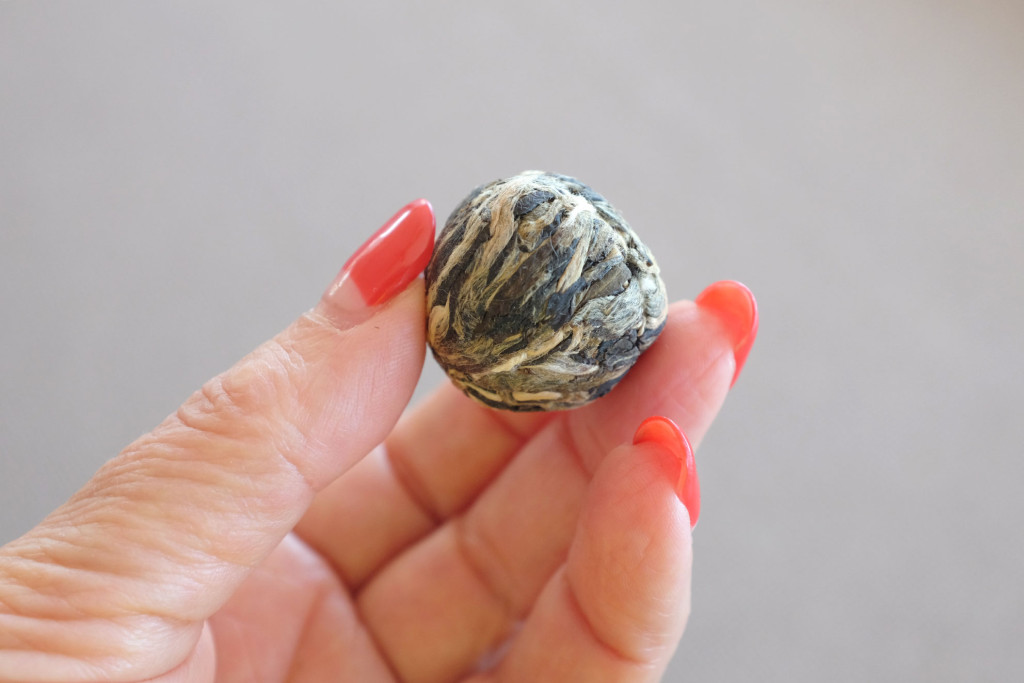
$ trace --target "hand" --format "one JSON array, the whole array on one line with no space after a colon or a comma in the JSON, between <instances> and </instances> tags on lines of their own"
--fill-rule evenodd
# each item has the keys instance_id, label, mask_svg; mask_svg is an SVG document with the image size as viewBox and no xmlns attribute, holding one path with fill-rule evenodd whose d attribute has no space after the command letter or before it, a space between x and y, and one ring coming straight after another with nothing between
<instances>
[{"instance_id":1,"label":"hand","mask_svg":"<svg viewBox=\"0 0 1024 683\"><path fill-rule=\"evenodd\" d=\"M694 302L676 303L661 337L613 393L583 409L555 414L506 414L479 406L448 385L400 421L422 369L425 343L422 271L432 247L434 224L429 204L421 200L403 209L354 256L315 308L198 391L160 425L106 464L84 488L30 532L0 549L0 679L23 681L449 681L645 681L658 679L680 639L690 607L691 515L697 520L697 484L691 453L674 420L696 445L717 412L756 334L756 308L747 288L726 281L712 286ZM651 421L630 440L641 421L654 414L670 417Z\"/></svg>"}]
</instances>

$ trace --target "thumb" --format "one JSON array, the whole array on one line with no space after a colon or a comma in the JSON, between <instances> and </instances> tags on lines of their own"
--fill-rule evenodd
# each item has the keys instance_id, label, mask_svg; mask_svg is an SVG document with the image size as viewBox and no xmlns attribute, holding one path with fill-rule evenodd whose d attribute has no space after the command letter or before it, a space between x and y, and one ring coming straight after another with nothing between
<instances>
[{"instance_id":1,"label":"thumb","mask_svg":"<svg viewBox=\"0 0 1024 683\"><path fill-rule=\"evenodd\" d=\"M435 222L429 202L419 199L399 211L349 261L315 308L196 392L176 412L105 465L81 491L29 533L0 549L0 671L17 679L69 680L89 679L126 680L157 676L183 662L198 640L204 622L297 523L315 493L350 468L388 434L411 396L423 364L425 307L422 281L417 279L431 255Z\"/></svg>"}]
</instances>

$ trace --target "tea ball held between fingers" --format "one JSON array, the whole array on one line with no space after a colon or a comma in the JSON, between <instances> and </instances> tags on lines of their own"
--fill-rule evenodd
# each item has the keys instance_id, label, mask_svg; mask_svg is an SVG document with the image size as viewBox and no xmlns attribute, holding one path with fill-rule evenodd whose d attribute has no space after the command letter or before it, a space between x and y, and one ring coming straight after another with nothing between
<instances>
[{"instance_id":1,"label":"tea ball held between fingers","mask_svg":"<svg viewBox=\"0 0 1024 683\"><path fill-rule=\"evenodd\" d=\"M427 340L435 357L453 382L469 396L491 407L518 411L558 410L579 407L609 392L662 331L668 313L665 287L653 256L607 199L573 177L529 171L476 188L452 213L438 238L426 274L427 298Z\"/></svg>"}]
</instances>

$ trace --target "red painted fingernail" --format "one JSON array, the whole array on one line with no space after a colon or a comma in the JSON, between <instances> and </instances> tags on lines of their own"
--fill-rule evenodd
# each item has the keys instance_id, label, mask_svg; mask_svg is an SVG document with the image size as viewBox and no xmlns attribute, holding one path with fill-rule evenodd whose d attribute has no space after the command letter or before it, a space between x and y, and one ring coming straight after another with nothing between
<instances>
[{"instance_id":1,"label":"red painted fingernail","mask_svg":"<svg viewBox=\"0 0 1024 683\"><path fill-rule=\"evenodd\" d=\"M754 294L744 285L735 281L720 281L711 285L698 295L695 301L699 307L713 311L726 326L732 341L735 363L735 370L731 385L735 383L745 362L756 337L758 326L758 310Z\"/></svg>"},{"instance_id":2,"label":"red painted fingernail","mask_svg":"<svg viewBox=\"0 0 1024 683\"><path fill-rule=\"evenodd\" d=\"M424 271L431 256L434 242L435 224L432 207L426 199L417 199L401 209L352 255L343 267L335 281L324 295L325 299L345 310L356 310L383 304L403 290Z\"/></svg>"},{"instance_id":3,"label":"red painted fingernail","mask_svg":"<svg viewBox=\"0 0 1024 683\"><path fill-rule=\"evenodd\" d=\"M700 513L700 491L693 450L686 436L673 420L662 416L653 416L641 423L634 436L633 444L652 443L659 445L671 454L673 458L663 460L666 466L666 471L675 488L677 495L686 508L690 516L691 528L695 527Z\"/></svg>"}]
</instances>

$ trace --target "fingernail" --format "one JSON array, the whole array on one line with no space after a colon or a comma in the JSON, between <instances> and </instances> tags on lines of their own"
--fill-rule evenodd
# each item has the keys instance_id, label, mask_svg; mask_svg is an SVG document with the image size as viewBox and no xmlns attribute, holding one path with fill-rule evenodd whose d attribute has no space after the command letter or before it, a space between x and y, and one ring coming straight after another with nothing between
<instances>
[{"instance_id":1,"label":"fingernail","mask_svg":"<svg viewBox=\"0 0 1024 683\"><path fill-rule=\"evenodd\" d=\"M735 361L735 371L730 386L735 384L755 339L758 328L758 312L755 297L745 285L735 281L720 281L711 285L698 295L695 301L698 306L714 312L726 326L731 338Z\"/></svg>"},{"instance_id":2,"label":"fingernail","mask_svg":"<svg viewBox=\"0 0 1024 683\"><path fill-rule=\"evenodd\" d=\"M641 423L634 436L633 444L652 443L659 445L674 457L664 459L666 474L673 483L678 497L687 509L691 522L691 529L696 525L700 510L700 491L693 450L686 436L673 420L662 416L653 416Z\"/></svg>"},{"instance_id":3,"label":"fingernail","mask_svg":"<svg viewBox=\"0 0 1024 683\"><path fill-rule=\"evenodd\" d=\"M383 304L403 290L424 271L432 253L435 229L434 215L430 203L425 199L418 199L403 207L351 256L325 294L324 299L344 310L353 311Z\"/></svg>"}]
</instances>

